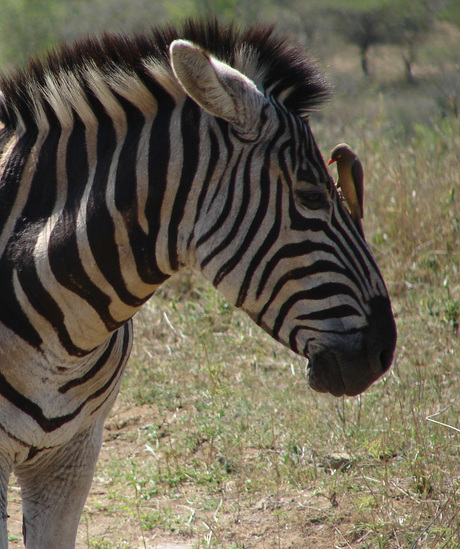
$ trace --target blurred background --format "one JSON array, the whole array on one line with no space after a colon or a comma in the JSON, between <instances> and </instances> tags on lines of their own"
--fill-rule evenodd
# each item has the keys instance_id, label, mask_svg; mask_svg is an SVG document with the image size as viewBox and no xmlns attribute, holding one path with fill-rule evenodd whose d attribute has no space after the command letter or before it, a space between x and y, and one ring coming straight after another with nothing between
<instances>
[{"instance_id":1,"label":"blurred background","mask_svg":"<svg viewBox=\"0 0 460 549\"><path fill-rule=\"evenodd\" d=\"M306 43L329 73L335 83L339 98L345 95L350 103L364 91L373 91L392 103L391 113L378 111L369 114L390 117L389 125L398 123L409 132L412 124L441 115L457 115L459 107L460 3L454 0L184 0L38 0L0 0L0 67L7 68L23 64L30 55L41 54L54 44L103 31L145 30L151 25L163 22L173 22L183 17L213 15L245 25L257 22L276 23L281 30L287 31ZM409 104L403 100L408 92L417 99ZM378 110L384 108L381 101L372 101Z\"/></svg>"},{"instance_id":2,"label":"blurred background","mask_svg":"<svg viewBox=\"0 0 460 549\"><path fill-rule=\"evenodd\" d=\"M53 45L90 34L103 32L144 31L152 25L165 22L171 23L189 16L214 16L243 25L259 22L273 24L293 35L307 46L325 70L335 87L335 108L325 111L332 114L337 133L345 139L350 131L366 125L373 136L377 130L409 136L413 135L417 124L432 124L444 117L458 117L460 88L460 2L454 0L138 0L0 0L0 68L4 70L25 64L29 56L42 54Z\"/></svg>"}]
</instances>

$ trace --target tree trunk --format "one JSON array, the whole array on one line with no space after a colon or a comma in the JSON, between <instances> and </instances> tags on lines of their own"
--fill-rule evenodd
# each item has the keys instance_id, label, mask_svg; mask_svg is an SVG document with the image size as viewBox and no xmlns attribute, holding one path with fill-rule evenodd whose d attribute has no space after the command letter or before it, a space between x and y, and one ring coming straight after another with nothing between
<instances>
[{"instance_id":1,"label":"tree trunk","mask_svg":"<svg viewBox=\"0 0 460 549\"><path fill-rule=\"evenodd\" d=\"M412 70L412 60L410 55L405 53L403 53L403 58L404 62L405 72L406 79L409 84L413 84L416 82L415 81Z\"/></svg>"},{"instance_id":2,"label":"tree trunk","mask_svg":"<svg viewBox=\"0 0 460 549\"><path fill-rule=\"evenodd\" d=\"M368 57L368 49L367 47L363 47L362 49L361 47L361 67L364 75L367 77L369 76Z\"/></svg>"}]
</instances>

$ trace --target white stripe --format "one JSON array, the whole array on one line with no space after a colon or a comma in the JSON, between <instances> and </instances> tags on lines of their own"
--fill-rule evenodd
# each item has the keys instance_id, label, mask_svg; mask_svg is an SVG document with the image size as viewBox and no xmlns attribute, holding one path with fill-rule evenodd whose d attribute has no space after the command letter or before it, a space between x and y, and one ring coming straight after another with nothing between
<instances>
[{"instance_id":1,"label":"white stripe","mask_svg":"<svg viewBox=\"0 0 460 549\"><path fill-rule=\"evenodd\" d=\"M43 120L43 127L26 161L21 175L21 179L18 186L18 191L13 205L12 206L7 220L0 235L0 257L2 256L6 246L12 235L16 224L22 213L28 198L33 178L36 168L41 147L48 133L49 129L48 123L45 125Z\"/></svg>"},{"instance_id":2,"label":"white stripe","mask_svg":"<svg viewBox=\"0 0 460 549\"><path fill-rule=\"evenodd\" d=\"M115 201L115 193L117 180L116 176L121 152L126 140L127 128L126 113L116 99L109 88L101 81L95 81L94 91L105 108L108 114L112 118L115 131L117 144L110 165L106 195L106 204L113 220L115 230L114 239L117 246L121 272L127 291L136 297L143 298L152 293L156 286L145 284L139 276L134 256L129 241L129 237L124 218L117 208ZM111 303L110 311L113 317L124 320L133 315L136 309L128 307L119 300ZM135 181L126 181L121 184L134 185Z\"/></svg>"},{"instance_id":3,"label":"white stripe","mask_svg":"<svg viewBox=\"0 0 460 549\"><path fill-rule=\"evenodd\" d=\"M146 235L149 233L149 223L146 216L146 211L149 188L149 152L150 139L154 118L155 117L146 118L146 121L142 130L137 151L136 166L137 203L138 216L137 221Z\"/></svg>"},{"instance_id":4,"label":"white stripe","mask_svg":"<svg viewBox=\"0 0 460 549\"><path fill-rule=\"evenodd\" d=\"M183 160L183 141L181 131L181 126L182 104L176 106L171 116L169 128L164 128L164 135L167 139L169 135L170 149L166 180L166 186L160 212L160 217L161 223L156 242L155 249L155 254L156 262L160 270L164 273L173 274L174 271L169 262L169 251L168 246L169 236L168 231L169 227L169 223L172 218L172 211L180 182L180 177L182 172Z\"/></svg>"}]
</instances>

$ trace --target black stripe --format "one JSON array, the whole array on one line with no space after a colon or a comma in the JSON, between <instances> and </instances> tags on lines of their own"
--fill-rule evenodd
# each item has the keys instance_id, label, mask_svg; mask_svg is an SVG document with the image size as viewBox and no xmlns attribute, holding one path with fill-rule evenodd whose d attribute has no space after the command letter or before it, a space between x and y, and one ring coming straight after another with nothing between
<instances>
[{"instance_id":1,"label":"black stripe","mask_svg":"<svg viewBox=\"0 0 460 549\"><path fill-rule=\"evenodd\" d=\"M127 354L129 350L130 334L129 326L125 325L123 337L123 346L121 352L121 357L118 362L110 379L101 387L94 392L70 413L65 415L52 418L46 417L38 405L17 391L11 384L7 382L6 378L0 373L0 394L22 412L30 416L40 427L45 432L49 433L58 429L78 416L81 411L88 403L97 398L106 392L120 374L120 370L124 366ZM105 399L98 405L97 410L103 405L106 399Z\"/></svg>"},{"instance_id":2,"label":"black stripe","mask_svg":"<svg viewBox=\"0 0 460 549\"><path fill-rule=\"evenodd\" d=\"M197 242L197 248L214 235L225 222L230 215L233 203L235 191L235 182L237 178L237 174L242 154L242 152L240 152L237 163L233 166L228 184L228 191L225 203L220 215L213 225ZM217 255L228 245L225 237L224 240L205 257L201 263L201 267L202 269Z\"/></svg>"},{"instance_id":3,"label":"black stripe","mask_svg":"<svg viewBox=\"0 0 460 549\"><path fill-rule=\"evenodd\" d=\"M63 346L74 356L81 356L87 353L73 343L64 325L64 317L58 305L41 283L37 272L33 255L38 235L49 218L55 207L57 193L56 188L57 148L62 131L51 114L50 119L54 124L44 141L40 150L28 198L21 216L17 222L5 255L11 260L8 267L10 284L12 284L12 273L16 269L19 282L30 303L38 313L47 319L53 326ZM30 332L30 324L28 320L16 331L21 337ZM33 338L34 346L38 347L42 339L37 335ZM14 312L12 318L23 317L22 313ZM13 307L12 299L9 299L9 307ZM11 323L8 320L4 323L9 327ZM16 308L21 307L17 303Z\"/></svg>"},{"instance_id":4,"label":"black stripe","mask_svg":"<svg viewBox=\"0 0 460 549\"><path fill-rule=\"evenodd\" d=\"M34 167L35 169L28 197L22 213L21 219L17 224L15 228L16 233L22 232L31 228L31 233L37 234L41 228L45 224L52 213L56 204L57 190L57 150L61 135L61 128L54 114L50 111L48 114L50 129L39 150L36 163Z\"/></svg>"},{"instance_id":5,"label":"black stripe","mask_svg":"<svg viewBox=\"0 0 460 549\"><path fill-rule=\"evenodd\" d=\"M39 349L42 343L41 337L26 315L17 299L13 283L13 272L14 266L3 257L0 263L0 286L1 290L0 303L0 322L33 347Z\"/></svg>"},{"instance_id":6,"label":"black stripe","mask_svg":"<svg viewBox=\"0 0 460 549\"><path fill-rule=\"evenodd\" d=\"M304 356L308 356L308 350L309 344L316 338L311 337L307 339L303 349L300 351L297 344L297 337L299 332L308 330L303 326L297 326L289 333L289 347L295 352L299 354L303 354Z\"/></svg>"},{"instance_id":7,"label":"black stripe","mask_svg":"<svg viewBox=\"0 0 460 549\"><path fill-rule=\"evenodd\" d=\"M148 195L144 212L148 222L148 234L145 233L139 224L135 225L130 232L130 244L136 263L139 275L144 283L154 285L163 283L169 276L161 271L156 261L155 253L156 241L160 227L160 213L167 183L167 173L170 156L170 134L164 129L169 128L172 114L175 107L174 100L159 86L154 88L154 95L158 102L158 111L152 124L149 145L148 172L149 184Z\"/></svg>"},{"instance_id":8,"label":"black stripe","mask_svg":"<svg viewBox=\"0 0 460 549\"><path fill-rule=\"evenodd\" d=\"M205 215L208 215L212 210L216 199L221 196L223 186L227 191L227 199L220 216L216 222L216 224L197 240L196 247L199 247L211 237L213 236L215 231L223 224L228 214L227 210L231 209L231 205L233 201L234 185L235 175L238 169L238 162L241 158L242 152L240 152L235 165L230 169L231 160L233 156L234 147L228 135L228 125L222 121L216 120L222 132L221 137L223 138L225 146L219 154L227 154L224 162L225 168L218 182L211 198L207 202L207 207ZM228 171L230 171L230 178L227 177Z\"/></svg>"},{"instance_id":9,"label":"black stripe","mask_svg":"<svg viewBox=\"0 0 460 549\"><path fill-rule=\"evenodd\" d=\"M123 345L120 357L111 377L101 388L90 396L87 401L93 400L103 394L112 386L112 388L105 396L105 397L96 408L91 411L91 415L94 415L105 403L112 394L115 389L117 379L123 374L127 359L129 355L132 341L131 323L126 323L123 329Z\"/></svg>"},{"instance_id":10,"label":"black stripe","mask_svg":"<svg viewBox=\"0 0 460 549\"><path fill-rule=\"evenodd\" d=\"M88 179L88 162L86 144L86 129L82 120L74 113L74 121L72 129L67 142L66 159L67 191L67 196L65 208L65 214L68 222L77 215L80 202L85 190Z\"/></svg>"},{"instance_id":11,"label":"black stripe","mask_svg":"<svg viewBox=\"0 0 460 549\"><path fill-rule=\"evenodd\" d=\"M64 315L58 304L47 290L44 288L38 275L34 263L30 262L26 265L23 265L20 270L18 268L18 277L21 285L25 292L30 303L34 309L47 319L53 327L58 337L60 342L69 354L73 356L84 356L91 352L91 350L86 350L81 348L74 344L65 326Z\"/></svg>"},{"instance_id":12,"label":"black stripe","mask_svg":"<svg viewBox=\"0 0 460 549\"><path fill-rule=\"evenodd\" d=\"M17 255L23 251L21 247L17 248L18 235L13 234L0 260L0 288L2 289L0 299L0 322L32 346L38 349L42 343L42 339L29 320L16 298L13 283L13 274ZM0 203L0 233L5 230L5 225L11 213L18 192L21 187L21 181L24 167L31 150L35 143L38 134L34 127L21 137L8 157L0 183L1 198Z\"/></svg>"},{"instance_id":13,"label":"black stripe","mask_svg":"<svg viewBox=\"0 0 460 549\"><path fill-rule=\"evenodd\" d=\"M348 249L342 247L344 254L347 252L347 258L350 263L354 265L357 273L362 273L361 277L363 282L364 287L370 287L370 283L372 276L368 264L380 275L377 265L367 245L358 229L348 213L342 210L346 207L338 202L337 209L342 221L347 227L348 231L345 235L347 242ZM331 221L332 227L343 235L344 232L335 215L333 215Z\"/></svg>"},{"instance_id":14,"label":"black stripe","mask_svg":"<svg viewBox=\"0 0 460 549\"><path fill-rule=\"evenodd\" d=\"M110 390L105 396L104 400L92 410L90 415L94 415L107 401L115 390L119 391L116 386L117 378L123 375L124 369L130 350L130 344L132 341L132 333L130 327L126 323L123 338L123 346L120 358L115 368L112 376L109 380L98 392L94 394L94 398L105 392L112 386Z\"/></svg>"},{"instance_id":15,"label":"black stripe","mask_svg":"<svg viewBox=\"0 0 460 549\"><path fill-rule=\"evenodd\" d=\"M315 252L322 252L335 256L337 252L337 250L328 244L324 244L323 242L316 242L309 240L305 240L300 242L286 245L284 246L274 254L266 264L263 272L260 278L259 284L257 289L256 296L258 298L264 290L271 275L280 262L286 259L305 257Z\"/></svg>"},{"instance_id":16,"label":"black stripe","mask_svg":"<svg viewBox=\"0 0 460 549\"><path fill-rule=\"evenodd\" d=\"M293 280L298 280L323 273L335 273L347 277L347 271L341 266L329 260L319 260L308 266L295 268L287 272L278 279L271 292L270 298L267 301L259 314L259 321L261 321L264 315L271 305L285 284Z\"/></svg>"},{"instance_id":17,"label":"black stripe","mask_svg":"<svg viewBox=\"0 0 460 549\"><path fill-rule=\"evenodd\" d=\"M352 234L360 234L353 223L353 233L347 232L343 228L336 224L336 220L334 215L332 215L332 226L341 234L337 235L330 226L326 230L326 234L336 246L337 250L341 255L343 260L348 263L349 274L354 273L355 279L360 281L358 284L364 294L369 287L372 276L367 264L363 259L362 251L368 246L359 235L360 242L358 243L352 238Z\"/></svg>"},{"instance_id":18,"label":"black stripe","mask_svg":"<svg viewBox=\"0 0 460 549\"><path fill-rule=\"evenodd\" d=\"M13 273L11 265L4 260L0 261L0 286L1 290L0 303L0 321L4 326L12 331L23 340L36 349L40 349L42 342L42 338L36 330L23 310L21 305L17 300L13 284Z\"/></svg>"},{"instance_id":19,"label":"black stripe","mask_svg":"<svg viewBox=\"0 0 460 549\"><path fill-rule=\"evenodd\" d=\"M37 139L38 133L34 128L23 135L9 155L0 183L0 191L1 195L0 208L0 234L4 229L5 225L11 213L12 208L18 192L21 187L21 181L23 174L23 170L32 149Z\"/></svg>"},{"instance_id":20,"label":"black stripe","mask_svg":"<svg viewBox=\"0 0 460 549\"><path fill-rule=\"evenodd\" d=\"M115 240L115 229L114 222L107 205L106 197L107 187L109 183L109 172L117 144L116 135L112 119L107 115L100 113L97 137L97 164L94 179L89 196L86 215L86 227L90 248L99 269L112 287L121 301L132 307L139 307L143 301L129 292L126 287L123 277L118 250Z\"/></svg>"},{"instance_id":21,"label":"black stripe","mask_svg":"<svg viewBox=\"0 0 460 549\"><path fill-rule=\"evenodd\" d=\"M195 217L192 229L188 241L188 246L190 246L195 235L195 228L202 213L203 205L206 197L209 191L209 183L213 180L216 167L217 166L220 154L219 143L218 138L212 128L209 128L209 147L210 149L209 160L206 174L200 189L200 193L198 198ZM202 142L202 146L206 146L206 144Z\"/></svg>"},{"instance_id":22,"label":"black stripe","mask_svg":"<svg viewBox=\"0 0 460 549\"><path fill-rule=\"evenodd\" d=\"M339 283L324 283L313 288L295 293L288 298L283 304L280 309L274 324L273 331L274 336L278 337L281 328L291 308L300 301L320 301L331 297L343 295L348 295L355 301L359 302L355 293L346 285Z\"/></svg>"},{"instance_id":23,"label":"black stripe","mask_svg":"<svg viewBox=\"0 0 460 549\"><path fill-rule=\"evenodd\" d=\"M252 181L251 174L251 160L256 148L252 148L246 160L242 180L242 194L239 209L235 217L233 225L224 239L219 245L219 251L223 250L231 244L241 230L242 225L251 201L251 186ZM247 248L254 237L255 229L260 223L260 211L266 212L266 200L264 196L268 194L262 190L260 194L259 206L252 224L247 230L242 244L229 260L227 260L219 269L213 281L214 286L217 286L222 280L238 263L242 258ZM263 170L260 178L268 185L266 170Z\"/></svg>"},{"instance_id":24,"label":"black stripe","mask_svg":"<svg viewBox=\"0 0 460 549\"><path fill-rule=\"evenodd\" d=\"M113 319L109 311L111 299L94 284L87 274L81 262L77 240L77 206L80 202L89 177L89 171L85 138L85 127L80 119L76 118L67 144L66 167L68 191L64 211L57 221L52 231L48 253L50 265L54 276L60 284L86 301L97 311L108 331L113 331L121 325Z\"/></svg>"},{"instance_id":25,"label":"black stripe","mask_svg":"<svg viewBox=\"0 0 460 549\"><path fill-rule=\"evenodd\" d=\"M243 257L251 245L265 218L268 210L272 185L271 184L269 167L271 163L272 152L285 130L284 118L282 118L275 134L268 145L265 145L264 161L259 179L260 183L260 197L258 206L252 222L248 229L241 245L233 256L220 268L213 282L216 287L224 277L232 271ZM253 178L251 176L251 156L246 160L245 181L248 188L248 198L243 197L243 204L242 213L245 214L249 206L249 202L251 195L249 190L253 183ZM281 217L282 199L282 195L279 191L280 178L278 178L276 199L280 202L277 206L276 216ZM239 295L237 301L240 307L244 296L247 289L247 285L245 290L240 289ZM238 217L235 223L235 227L238 231L245 215ZM281 222L280 218L275 218L275 225ZM250 284L246 276L243 284ZM251 262L255 270L254 258ZM259 247L258 253L261 260ZM253 149L253 153L257 149Z\"/></svg>"},{"instance_id":26,"label":"black stripe","mask_svg":"<svg viewBox=\"0 0 460 549\"><path fill-rule=\"evenodd\" d=\"M262 244L254 255L254 256L249 265L240 289L236 304L237 307L242 307L246 298L252 280L257 268L265 257L275 242L278 240L280 232L282 219L282 201L281 197L282 191L282 183L280 178L278 177L275 201L276 209L273 224Z\"/></svg>"},{"instance_id":27,"label":"black stripe","mask_svg":"<svg viewBox=\"0 0 460 549\"><path fill-rule=\"evenodd\" d=\"M295 352L308 357L309 347L310 343L316 339L316 337L309 337L306 342L303 349L299 350L297 343L297 338L300 331L321 334L325 334L341 336L348 336L360 334L362 331L360 327L352 328L345 330L329 330L331 329L324 330L314 326L302 325L298 325L289 333L289 348Z\"/></svg>"},{"instance_id":28,"label":"black stripe","mask_svg":"<svg viewBox=\"0 0 460 549\"><path fill-rule=\"evenodd\" d=\"M219 156L225 155L224 159L220 159L221 163L225 168L216 186L212 196L208 202L207 213L210 212L217 197L220 197L222 186L228 186L228 180L226 176L228 172L231 161L233 158L234 146L229 134L229 125L224 121L220 119L215 119L214 121L220 129L220 135L223 140L224 146Z\"/></svg>"},{"instance_id":29,"label":"black stripe","mask_svg":"<svg viewBox=\"0 0 460 549\"><path fill-rule=\"evenodd\" d=\"M283 182L281 176L277 177L275 203L275 214L273 224L267 236L264 240L262 245L255 254L250 264L240 289L236 304L241 308L247 295L252 278L257 268L265 257L275 242L277 242L280 234L282 220L283 200L282 192L283 190ZM279 124L275 135L271 141L270 147L265 154L265 161L269 166L271 162L271 150L278 141L284 134L286 126L285 116L280 115ZM269 197L272 186L269 181L267 185L267 209L269 204ZM285 142L281 148L289 147L289 142ZM260 291L256 296L256 298L260 295Z\"/></svg>"},{"instance_id":30,"label":"black stripe","mask_svg":"<svg viewBox=\"0 0 460 549\"><path fill-rule=\"evenodd\" d=\"M118 333L114 333L111 338L108 346L104 352L101 356L91 368L83 376L74 379L68 382L62 386L58 389L61 394L64 394L72 388L81 385L85 383L94 377L105 365L109 359L114 347L118 337Z\"/></svg>"},{"instance_id":31,"label":"black stripe","mask_svg":"<svg viewBox=\"0 0 460 549\"><path fill-rule=\"evenodd\" d=\"M175 197L168 228L168 242L169 262L173 271L177 271L179 267L177 250L179 226L184 214L186 204L198 166L199 159L201 110L196 103L189 99L184 102L181 114L181 135L183 147L183 155L182 170L179 185Z\"/></svg>"},{"instance_id":32,"label":"black stripe","mask_svg":"<svg viewBox=\"0 0 460 549\"><path fill-rule=\"evenodd\" d=\"M127 227L131 227L137 218L136 174L137 158L137 152L141 134L145 121L144 115L131 103L122 97L115 94L124 111L126 114L127 130L122 148L121 147L119 162L117 168L115 186L115 204L118 211L123 214Z\"/></svg>"},{"instance_id":33,"label":"black stripe","mask_svg":"<svg viewBox=\"0 0 460 549\"><path fill-rule=\"evenodd\" d=\"M12 385L8 383L5 377L0 372L0 394L22 412L30 416L40 427L45 432L51 432L59 428L76 417L83 407L84 403L79 406L71 413L64 416L53 418L47 418L43 413L40 407L32 401L24 396L15 389Z\"/></svg>"},{"instance_id":34,"label":"black stripe","mask_svg":"<svg viewBox=\"0 0 460 549\"><path fill-rule=\"evenodd\" d=\"M349 305L345 304L343 305L335 306L299 315L296 318L296 320L316 320L321 321L325 320L340 319L352 316L361 316L360 312L356 309Z\"/></svg>"}]
</instances>

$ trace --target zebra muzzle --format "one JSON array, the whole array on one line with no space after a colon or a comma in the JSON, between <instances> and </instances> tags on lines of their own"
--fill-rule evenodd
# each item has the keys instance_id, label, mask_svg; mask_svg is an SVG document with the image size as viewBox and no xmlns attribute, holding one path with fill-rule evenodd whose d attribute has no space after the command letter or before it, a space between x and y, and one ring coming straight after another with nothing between
<instances>
[{"instance_id":1,"label":"zebra muzzle","mask_svg":"<svg viewBox=\"0 0 460 549\"><path fill-rule=\"evenodd\" d=\"M310 353L307 375L310 386L318 392L329 393L338 397L345 395L350 396L356 396L364 391L390 368L396 345L397 333L389 299L383 297L373 298L370 304L371 311L367 318L368 322L358 338L351 338L341 337L338 341L336 346L331 345L326 349L319 349Z\"/></svg>"}]
</instances>

